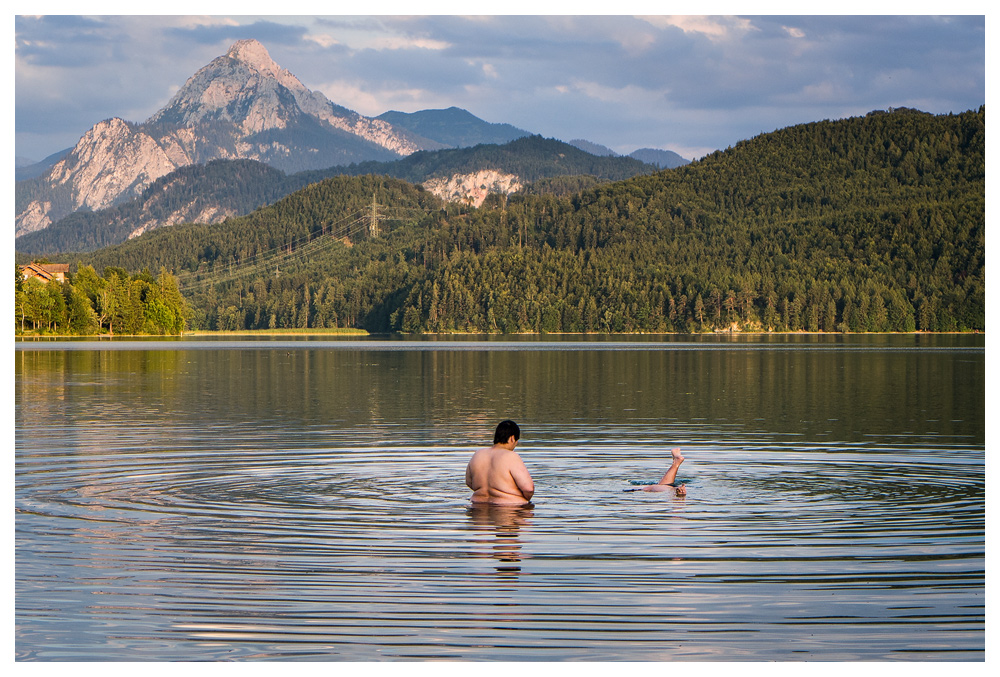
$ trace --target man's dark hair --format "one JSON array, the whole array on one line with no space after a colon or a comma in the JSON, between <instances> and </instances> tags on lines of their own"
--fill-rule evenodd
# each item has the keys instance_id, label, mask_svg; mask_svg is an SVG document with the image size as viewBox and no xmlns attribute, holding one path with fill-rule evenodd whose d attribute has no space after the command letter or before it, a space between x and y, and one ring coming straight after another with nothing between
<instances>
[{"instance_id":1,"label":"man's dark hair","mask_svg":"<svg viewBox=\"0 0 1000 677\"><path fill-rule=\"evenodd\" d=\"M519 440L520 436L520 430L517 424L511 420L504 420L497 425L494 437L494 444L502 444L507 442L512 435L514 436L515 440Z\"/></svg>"}]
</instances>

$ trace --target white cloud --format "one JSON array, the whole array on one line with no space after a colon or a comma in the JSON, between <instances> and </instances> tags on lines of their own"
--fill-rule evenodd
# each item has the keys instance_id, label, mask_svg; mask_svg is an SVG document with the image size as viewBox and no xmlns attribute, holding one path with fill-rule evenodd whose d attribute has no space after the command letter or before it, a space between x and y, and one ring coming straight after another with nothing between
<instances>
[{"instance_id":1,"label":"white cloud","mask_svg":"<svg viewBox=\"0 0 1000 677\"><path fill-rule=\"evenodd\" d=\"M398 110L406 112L429 108L445 108L454 104L451 100L445 100L433 92L418 88L405 88L373 89L361 83L339 80L322 84L314 88L322 93L333 102L366 116L374 117L390 110Z\"/></svg>"},{"instance_id":2,"label":"white cloud","mask_svg":"<svg viewBox=\"0 0 1000 677\"><path fill-rule=\"evenodd\" d=\"M451 46L448 42L426 38L415 38L406 36L394 35L376 38L371 44L371 48L382 50L420 49L429 50L444 50Z\"/></svg>"},{"instance_id":3,"label":"white cloud","mask_svg":"<svg viewBox=\"0 0 1000 677\"><path fill-rule=\"evenodd\" d=\"M165 21L175 23L176 26L186 28L204 26L238 26L239 22L232 18L215 16L199 15L191 16L180 16L173 20L169 16L165 17Z\"/></svg>"},{"instance_id":4,"label":"white cloud","mask_svg":"<svg viewBox=\"0 0 1000 677\"><path fill-rule=\"evenodd\" d=\"M327 34L307 34L304 39L319 45L320 47L327 48L340 44L338 40Z\"/></svg>"},{"instance_id":5,"label":"white cloud","mask_svg":"<svg viewBox=\"0 0 1000 677\"><path fill-rule=\"evenodd\" d=\"M366 116L372 116L380 114L386 110L382 108L382 93L374 92L355 83L340 80L309 87L321 92L331 101Z\"/></svg>"},{"instance_id":6,"label":"white cloud","mask_svg":"<svg viewBox=\"0 0 1000 677\"><path fill-rule=\"evenodd\" d=\"M640 106L655 106L663 104L667 91L653 91L631 84L620 87L613 87L590 81L573 80L570 87L556 87L561 93L578 92L590 99L608 103L627 105L631 107Z\"/></svg>"},{"instance_id":7,"label":"white cloud","mask_svg":"<svg viewBox=\"0 0 1000 677\"><path fill-rule=\"evenodd\" d=\"M133 16L16 18L15 85L17 152L37 159L71 144L96 121L114 115L141 121L160 108L186 79L240 37L254 37L264 42L277 62L335 102L369 116L389 111L459 106L482 118L561 138L585 138L627 152L639 146L668 147L690 157L787 125L905 104L933 112L961 111L979 106L985 99L984 21L982 17L758 16L751 19L727 16L459 16L447 13L422 16Z\"/></svg>"},{"instance_id":8,"label":"white cloud","mask_svg":"<svg viewBox=\"0 0 1000 677\"><path fill-rule=\"evenodd\" d=\"M756 29L750 19L735 17L713 16L673 15L651 16L647 15L638 17L658 28L676 27L687 33L695 33L703 35L714 41L727 39L738 33L744 33Z\"/></svg>"}]
</instances>

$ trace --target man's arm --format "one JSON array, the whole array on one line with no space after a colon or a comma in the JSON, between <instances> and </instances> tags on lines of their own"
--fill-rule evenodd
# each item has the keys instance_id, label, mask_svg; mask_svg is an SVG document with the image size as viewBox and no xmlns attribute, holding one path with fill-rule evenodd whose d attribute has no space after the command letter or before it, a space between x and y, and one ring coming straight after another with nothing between
<instances>
[{"instance_id":1,"label":"man's arm","mask_svg":"<svg viewBox=\"0 0 1000 677\"><path fill-rule=\"evenodd\" d=\"M471 468L472 464L470 459L470 461L467 465L465 475L465 480L468 487L474 491L477 489L473 486L472 473Z\"/></svg>"},{"instance_id":2,"label":"man's arm","mask_svg":"<svg viewBox=\"0 0 1000 677\"><path fill-rule=\"evenodd\" d=\"M530 500L534 493L534 484L529 472L521 459L518 455L515 462L511 464L510 473L515 483L525 500Z\"/></svg>"}]
</instances>

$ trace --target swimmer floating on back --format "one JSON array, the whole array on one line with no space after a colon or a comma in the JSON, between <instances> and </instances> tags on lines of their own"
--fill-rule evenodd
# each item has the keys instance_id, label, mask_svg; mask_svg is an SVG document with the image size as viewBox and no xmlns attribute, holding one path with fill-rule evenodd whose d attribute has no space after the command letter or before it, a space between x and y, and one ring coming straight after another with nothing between
<instances>
[{"instance_id":1,"label":"swimmer floating on back","mask_svg":"<svg viewBox=\"0 0 1000 677\"><path fill-rule=\"evenodd\" d=\"M672 464L658 483L644 486L634 489L627 489L624 491L639 491L656 492L673 491L678 496L685 496L687 492L684 484L674 484L675 479L678 469L685 460L679 448L675 448L671 450Z\"/></svg>"}]
</instances>

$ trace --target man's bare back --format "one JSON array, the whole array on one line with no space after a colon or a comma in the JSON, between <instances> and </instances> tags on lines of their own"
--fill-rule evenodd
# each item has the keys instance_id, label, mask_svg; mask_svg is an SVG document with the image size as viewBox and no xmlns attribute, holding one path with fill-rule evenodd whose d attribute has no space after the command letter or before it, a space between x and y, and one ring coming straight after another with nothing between
<instances>
[{"instance_id":1,"label":"man's bare back","mask_svg":"<svg viewBox=\"0 0 1000 677\"><path fill-rule=\"evenodd\" d=\"M529 503L534 493L534 484L529 472L520 457L514 450L517 444L520 432L515 423L511 421L503 421L497 428L493 446L476 451L469 462L466 471L466 484L473 490L472 503L486 503L500 505L524 505Z\"/></svg>"}]
</instances>

